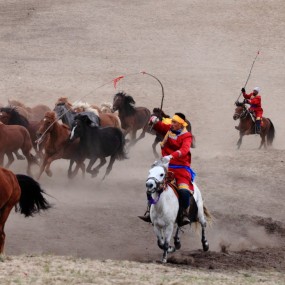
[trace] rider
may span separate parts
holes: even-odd
[[[178,216],[178,223],[180,227],[190,223],[189,217],[190,199],[194,189],[192,182],[194,179],[195,174],[190,167],[191,163],[191,157],[190,148],[192,140],[192,134],[186,130],[187,123],[185,121],[185,115],[181,113],[175,113],[171,121],[171,125],[160,121],[155,115],[150,118],[150,124],[153,124],[153,129],[165,137],[161,143],[162,162],[169,162],[169,171],[173,172],[177,187],[178,187],[179,203],[180,212]],[[138,216],[143,220],[150,223],[149,205],[147,211],[144,216]]]
[[[252,111],[254,114],[256,118],[255,122],[256,128],[256,133],[259,134],[260,134],[261,130],[261,123],[263,112],[263,110],[261,106],[261,96],[259,95],[260,89],[259,87],[255,87],[253,90],[253,92],[249,94],[246,94],[245,88],[243,88],[241,89],[244,99],[245,97],[244,103],[250,104],[249,112],[250,111]]]

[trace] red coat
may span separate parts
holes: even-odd
[[[179,189],[187,189],[191,191],[194,191],[193,185],[191,182],[191,174],[186,169],[176,168],[171,167],[171,165],[178,165],[190,167],[191,163],[191,157],[190,148],[192,141],[192,134],[186,130],[183,130],[180,134],[176,135],[174,132],[170,132],[167,140],[161,150],[163,156],[172,155],[173,158],[170,161],[169,170],[173,172],[175,177],[176,183]],[[161,122],[157,122],[152,128],[164,137],[170,129],[171,125],[168,125]]]
[[[248,100],[249,104],[251,105],[249,109],[249,110],[254,111],[256,117],[260,117],[261,118],[263,114],[263,110],[261,106],[261,96],[259,95],[254,96],[254,94],[253,93],[247,94],[244,92],[243,94],[244,98]]]

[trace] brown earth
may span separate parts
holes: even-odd
[[[161,89],[157,82],[150,77],[138,73],[144,70],[158,77],[163,83],[165,91],[164,110],[170,114],[179,111],[184,112],[191,121],[198,146],[192,150],[193,160],[192,165],[198,175],[197,182],[200,187],[206,204],[215,217],[214,222],[206,229],[211,251],[205,253],[201,251],[200,238],[193,229],[186,229],[182,237],[182,249],[171,256],[169,261],[174,264],[223,272],[232,272],[236,270],[285,272],[284,176],[285,144],[284,109],[285,70],[284,51],[285,5],[282,0],[270,1],[228,1],[224,0],[206,1],[91,1],[29,1],[9,0],[0,4],[0,59],[1,91],[0,104],[6,105],[8,99],[17,99],[31,106],[44,102],[52,108],[58,97],[67,96],[71,101],[80,100],[98,104],[111,101],[116,91],[121,89],[133,96],[139,106],[151,108],[161,106]],[[137,216],[144,213],[146,201],[144,184],[150,166],[154,160],[151,150],[152,136],[148,136],[129,151],[129,160],[114,163],[114,171],[102,182],[104,168],[97,179],[78,177],[70,182],[66,176],[68,161],[58,161],[52,165],[53,177],[43,176],[40,182],[49,195],[48,199],[54,204],[54,208],[47,213],[27,220],[12,212],[6,226],[6,254],[10,256],[25,254],[47,254],[80,257],[102,260],[106,259],[136,261],[147,263],[160,259],[161,251],[157,247],[152,227],[139,220]],[[257,50],[261,51],[255,64],[247,88],[249,92],[254,86],[260,86],[265,116],[271,118],[276,130],[276,137],[272,149],[257,150],[260,140],[258,136],[246,137],[240,151],[236,150],[237,132],[234,128],[237,122],[233,122],[234,104],[247,77]],[[25,171],[25,162],[16,162],[11,169],[17,173]],[[112,79],[120,75],[127,75],[133,73],[119,82],[117,90],[113,88]]]

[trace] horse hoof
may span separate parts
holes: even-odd
[[[209,250],[209,243],[208,242],[204,242],[203,245],[203,249],[205,252]]]
[[[161,262],[164,264],[168,263],[167,262],[167,259],[165,258],[163,258]]]
[[[174,243],[176,251],[177,249],[178,251],[181,247],[181,244],[179,240],[178,242],[176,242]]]

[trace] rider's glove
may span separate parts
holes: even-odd
[[[149,124],[156,124],[159,120],[159,118],[155,116],[151,116],[149,122]]]
[[[169,163],[172,158],[173,158],[172,155],[170,155],[162,157],[162,163]]]
[[[245,88],[243,88],[242,87],[241,92],[245,93]]]

